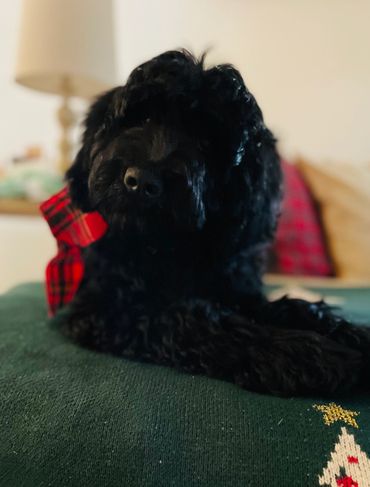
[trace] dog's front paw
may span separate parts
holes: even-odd
[[[361,382],[369,391],[370,389],[370,326],[366,326],[352,325],[344,322],[337,327],[337,328],[329,337],[337,342],[361,353],[363,366],[363,372]]]
[[[101,316],[92,312],[86,314],[79,312],[79,310],[72,309],[64,318],[60,326],[63,334],[72,341],[84,347],[100,351],[111,352],[109,348],[112,341],[109,332],[110,331],[105,319]]]
[[[326,395],[350,390],[357,386],[360,381],[362,358],[361,353],[353,349],[330,340],[314,332],[291,330],[280,330],[273,338],[267,350],[266,346],[260,350],[254,361],[260,378],[262,377],[268,392],[282,396],[299,395],[310,393]],[[258,363],[259,356],[263,358],[262,362]]]

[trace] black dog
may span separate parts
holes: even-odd
[[[266,245],[273,239],[281,194],[281,170],[273,136],[264,124],[261,111],[236,69],[227,64],[205,69],[203,62],[184,51],[169,51],[136,68],[125,85],[106,93],[93,104],[87,117],[83,145],[67,176],[74,205],[85,211],[98,210],[109,224],[109,232],[85,252],[85,275],[63,328],[67,334],[84,346],[134,359],[172,366],[183,371],[231,381],[247,389],[285,395],[317,393],[326,394],[354,387],[368,388],[370,329],[356,327],[335,316],[324,303],[311,304],[301,300],[283,299],[270,304],[262,294],[261,277]]]

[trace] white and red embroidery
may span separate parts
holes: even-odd
[[[319,483],[321,486],[336,487],[370,487],[370,460],[366,454],[356,442],[353,434],[349,434],[346,428],[342,427],[334,450],[331,454],[331,458],[324,469],[321,476],[319,476]]]

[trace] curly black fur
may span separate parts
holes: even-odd
[[[231,381],[247,389],[285,395],[317,393],[326,394],[368,384],[370,332],[333,315],[324,303],[311,304],[300,300],[283,299],[270,304],[263,295],[261,281],[265,248],[274,236],[281,194],[281,171],[274,138],[264,123],[261,111],[236,69],[228,64],[205,69],[203,59],[197,60],[187,51],[169,51],[143,64],[133,71],[126,84],[103,95],[93,104],[87,117],[82,147],[67,177],[74,204],[85,211],[98,210],[109,224],[108,234],[85,251],[85,276],[64,324],[64,331],[82,345],[130,358],[171,366],[184,371]],[[154,197],[126,186],[126,178],[133,170],[146,174],[155,186]]]

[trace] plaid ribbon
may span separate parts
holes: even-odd
[[[81,249],[88,246],[102,237],[108,228],[107,224],[98,212],[84,213],[73,207],[67,186],[40,205],[40,209],[57,241],[58,253],[48,264],[46,270],[46,290],[49,309],[49,315],[53,316],[57,310],[71,301],[77,291],[84,274],[84,266]]]

